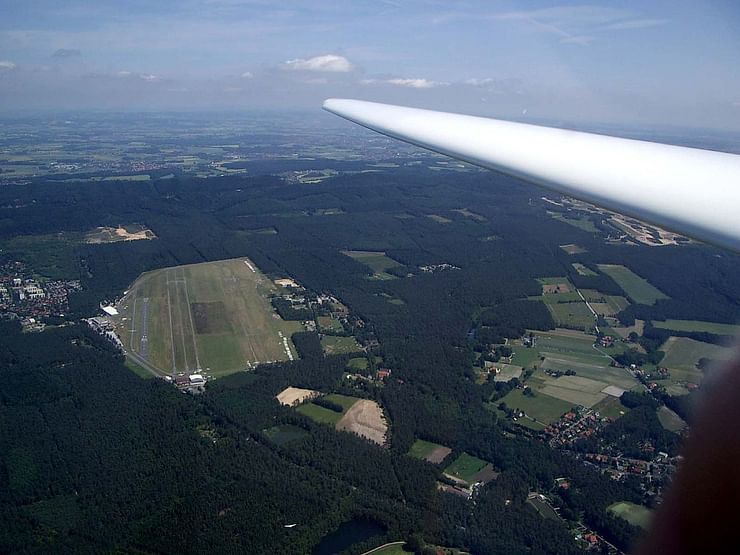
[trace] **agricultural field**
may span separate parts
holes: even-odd
[[[594,346],[595,336],[574,330],[557,328],[550,331],[537,331],[533,332],[536,337],[536,349],[544,355],[564,355],[578,358],[579,360],[594,361],[598,364],[608,365],[611,359],[603,353],[615,354],[623,352],[626,347],[621,344],[610,349],[598,349]]]
[[[702,332],[720,335],[726,335],[735,336],[740,333],[740,325],[734,325],[704,321],[690,320],[669,320],[661,321],[656,320],[652,322],[652,325],[657,328],[665,329],[683,332]]]
[[[609,317],[614,316],[626,308],[630,305],[629,301],[623,296],[611,295],[604,294],[599,291],[590,289],[580,290],[586,300],[594,311],[598,314]]]
[[[326,335],[321,338],[321,344],[325,354],[331,355],[336,354],[345,354],[356,353],[362,351],[362,348],[353,336],[346,337],[342,336],[332,336]]]
[[[472,484],[476,482],[479,474],[491,464],[487,462],[464,452],[443,471],[447,475],[456,479],[464,481],[468,484]]]
[[[307,389],[292,387],[287,387],[275,397],[283,406],[295,406],[300,404],[319,395],[318,391]]]
[[[579,275],[586,276],[595,276],[598,274],[583,264],[579,263],[572,263],[573,268],[577,271]]]
[[[275,286],[246,259],[230,260],[167,268],[143,274],[137,279],[117,306],[119,313],[115,318],[116,330],[125,348],[139,362],[143,361],[163,374],[203,372],[212,378],[247,369],[261,362],[291,360],[298,356],[290,339],[292,334],[303,329],[301,323],[284,321],[276,314],[268,298],[276,291]]]
[[[369,251],[342,250],[342,254],[350,257],[365,265],[373,271],[373,274],[376,279],[395,279],[395,277],[386,272],[388,269],[401,266],[400,263],[387,256],[385,252]]]
[[[386,444],[386,437],[388,426],[383,411],[376,401],[364,399],[356,400],[350,406],[346,406],[344,414],[336,425],[336,429],[340,431],[347,431],[358,435],[381,446]],[[352,398],[347,397],[346,400],[352,400]]]
[[[643,278],[633,272],[628,268],[622,265],[604,264],[598,264],[599,270],[610,276],[625,292],[629,298],[638,304],[653,305],[659,300],[669,298],[663,293]]]
[[[356,398],[338,394],[329,394],[322,398],[342,406],[343,410],[339,412],[320,406],[313,402],[303,404],[297,407],[297,411],[318,423],[329,425],[340,431],[349,431],[380,445],[384,445],[388,426],[381,408],[375,401]]]
[[[364,357],[355,357],[357,358],[352,358],[348,361],[347,368],[356,371],[367,370],[369,365],[368,363],[368,359]]]
[[[662,406],[657,409],[657,416],[661,424],[665,430],[676,433],[686,428],[687,424],[680,416],[666,406]]]
[[[344,328],[341,323],[338,319],[330,316],[320,316],[317,318],[320,331],[340,332],[338,333],[344,332]]]
[[[652,516],[652,512],[646,507],[629,502],[624,501],[615,503],[609,506],[606,510],[614,515],[624,519],[635,526],[645,529],[649,526]]]
[[[320,424],[324,424],[332,426],[336,426],[343,414],[320,406],[313,403],[307,403],[298,406],[296,410],[301,414]]]
[[[300,413],[318,423],[336,426],[347,412],[359,399],[337,394],[324,395],[324,399],[340,405],[344,408],[341,413],[320,406],[312,402],[300,405],[296,410]]]
[[[436,464],[441,463],[452,451],[450,448],[434,443],[419,439],[417,439],[412,445],[408,454],[413,457],[425,460],[431,463]]]
[[[537,393],[535,397],[525,396],[521,389],[515,389],[510,392],[498,402],[504,402],[510,409],[518,409],[522,411],[529,417],[544,425],[547,425],[557,420],[572,408],[573,404],[551,396],[541,393]]]
[[[623,406],[618,398],[611,396],[609,396],[591,408],[602,416],[606,416],[615,420],[627,413],[629,409]]]
[[[696,367],[698,362],[701,358],[707,358],[717,361],[729,360],[732,355],[732,349],[683,337],[669,337],[659,349],[665,352],[665,356],[660,364],[670,370],[670,383],[681,382],[699,383],[703,378],[704,373]]]
[[[521,378],[523,371],[523,367],[509,364],[501,363],[497,363],[493,366],[501,370],[494,376],[494,382],[507,382],[514,378]]]
[[[593,222],[589,217],[584,215],[576,218],[571,218],[565,217],[561,212],[552,212],[548,211],[548,214],[554,219],[590,233],[598,233],[599,230],[596,228]]]
[[[581,330],[591,330],[595,324],[595,317],[587,305],[580,300],[573,302],[547,303],[545,304],[550,311],[553,318],[558,326]]]

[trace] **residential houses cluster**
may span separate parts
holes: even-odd
[[[20,319],[27,330],[36,330],[43,329],[42,320],[49,317],[64,317],[68,311],[68,299],[70,294],[81,289],[80,280],[47,280],[43,281],[35,279],[22,263],[14,262],[0,266],[0,315],[7,318]]]
[[[546,427],[541,433],[552,448],[567,448],[573,446],[577,441],[590,438],[599,432],[613,420],[590,409],[580,408],[575,408],[570,411],[562,415],[560,419]]]

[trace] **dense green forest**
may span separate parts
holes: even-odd
[[[302,359],[218,380],[200,397],[183,396],[159,380],[142,381],[123,366],[120,356],[80,325],[71,325],[28,336],[7,322],[0,332],[0,525],[0,551],[308,552],[341,523],[360,518],[377,522],[384,536],[353,546],[355,554],[386,539],[397,540],[418,532],[429,542],[467,548],[476,553],[569,553],[577,549],[565,524],[543,518],[525,501],[528,491],[551,491],[555,477],[569,477],[573,486],[558,499],[563,515],[578,515],[617,545],[626,549],[636,538],[638,529],[604,511],[613,501],[640,501],[640,491],[630,483],[617,483],[539,441],[509,433],[482,401],[486,392],[471,379],[476,333],[490,342],[531,328],[548,329],[555,325],[543,303],[524,299],[541,294],[537,276],[569,276],[577,286],[620,293],[610,277],[575,276],[571,262],[626,264],[670,296],[652,306],[631,305],[620,318],[703,318],[734,323],[740,304],[740,258],[704,246],[652,248],[605,245],[601,238],[548,217],[539,190],[483,171],[448,176],[420,169],[343,175],[318,185],[289,185],[274,177],[154,180],[146,183],[43,183],[0,189],[0,242],[20,235],[51,236],[69,256],[53,271],[82,280],[85,289],[70,301],[74,317],[92,315],[101,299],[115,299],[143,270],[247,255],[269,276],[290,276],[316,292],[330,292],[340,298],[381,342],[377,353],[394,372],[384,388],[368,388],[361,394],[379,400],[390,420],[390,448],[385,449],[317,424],[274,401],[275,394],[288,385],[343,393],[346,357],[323,357],[316,333],[293,336]],[[474,504],[435,489],[441,468],[405,455],[415,439],[421,437],[490,461],[502,475],[479,490]],[[71,240],[75,233],[125,223],[145,223],[157,236],[156,240],[87,245]],[[375,280],[369,268],[340,252],[346,250],[382,251],[404,266],[399,279]],[[285,444],[276,443],[265,430],[286,423],[307,432]],[[640,411],[616,432],[639,435]],[[572,257],[558,245],[579,244],[588,251]],[[428,273],[419,267],[441,263],[455,266]],[[454,210],[463,208],[475,210],[475,219]],[[444,216],[446,224],[427,216]]]

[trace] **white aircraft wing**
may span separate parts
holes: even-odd
[[[378,132],[460,160],[520,178],[559,192],[657,225],[667,229],[740,252],[740,155],[614,137],[471,116],[347,99],[329,99],[324,102],[324,109]]]

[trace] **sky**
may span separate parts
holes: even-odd
[[[625,125],[669,125],[740,131],[740,3],[735,0],[621,0],[589,2],[415,0],[128,0],[0,0],[0,112],[45,110],[188,111],[271,109],[317,109],[326,97],[349,97],[519,120],[586,122]]]

